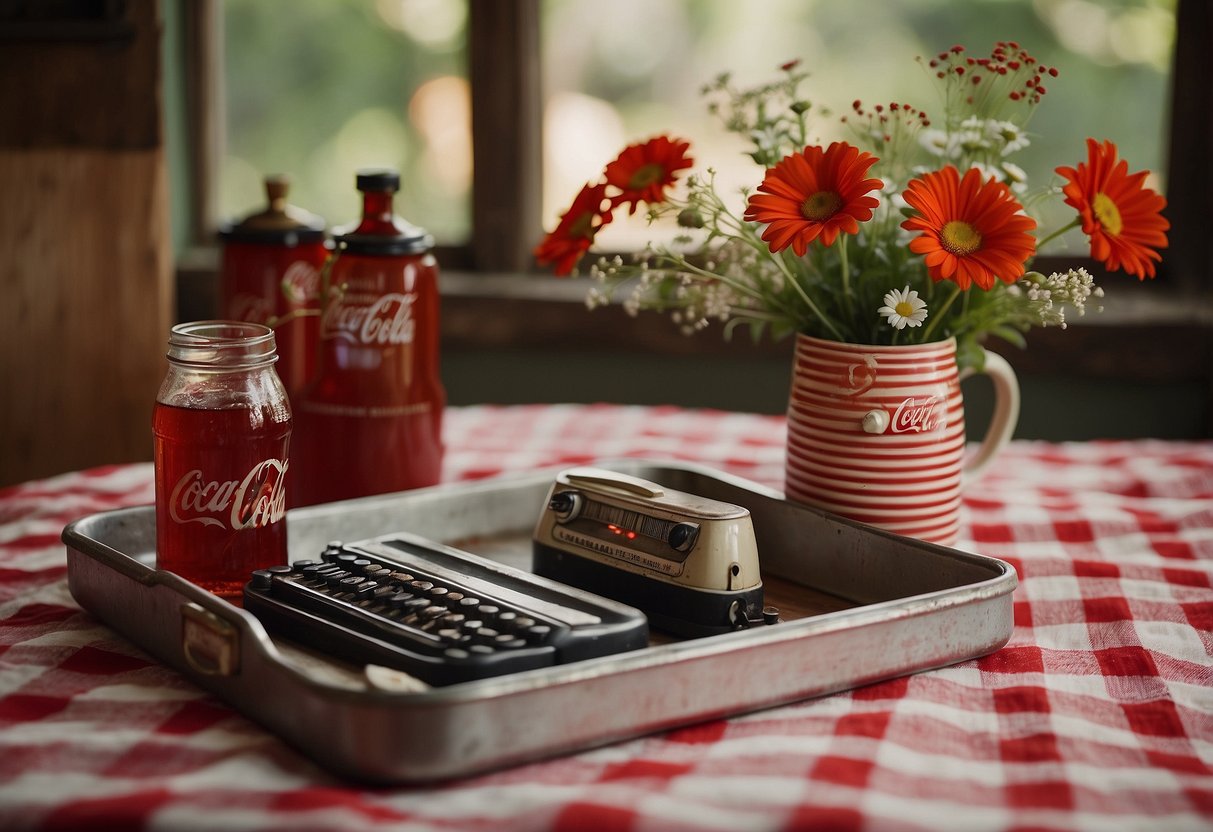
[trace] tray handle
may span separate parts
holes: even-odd
[[[206,676],[234,676],[240,672],[240,634],[236,626],[193,602],[188,602],[181,606],[182,622],[181,636],[183,654],[191,669]]]

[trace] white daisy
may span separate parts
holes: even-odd
[[[990,120],[985,123],[985,129],[988,136],[1000,146],[1002,155],[1007,155],[1027,147],[1030,143],[1028,136],[1020,127],[1009,121]]]
[[[907,284],[903,290],[893,290],[887,293],[883,299],[885,305],[878,309],[878,314],[886,316],[889,324],[899,330],[907,326],[914,327],[920,326],[928,315],[926,302],[920,299],[916,290],[911,290]]]

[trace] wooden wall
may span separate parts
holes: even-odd
[[[166,167],[161,108],[161,33],[156,0],[135,0],[122,4],[94,4],[119,10],[117,19],[0,21],[0,174],[0,485],[101,464],[151,459],[150,411],[164,370],[163,359],[173,300]]]

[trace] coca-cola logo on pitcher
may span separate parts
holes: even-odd
[[[377,298],[369,305],[355,304],[340,300],[331,304],[322,315],[322,338],[338,338],[352,342],[378,346],[408,344],[414,341],[416,322],[412,315],[413,306],[417,298],[417,293],[387,293]]]
[[[920,432],[926,433],[945,429],[947,425],[947,416],[943,397],[930,396],[926,397],[908,397],[895,410],[890,426],[890,432],[895,433]]]
[[[177,523],[197,523],[235,530],[249,529],[268,526],[283,519],[286,511],[284,483],[288,462],[271,458],[258,463],[240,480],[208,480],[200,469],[189,470],[178,482],[172,492],[169,509],[170,517]]]

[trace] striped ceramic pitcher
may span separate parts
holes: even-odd
[[[995,383],[995,412],[985,439],[966,464],[964,412],[954,339],[921,345],[873,346],[834,342],[798,335],[789,404],[785,488],[788,499],[813,505],[842,516],[928,541],[951,545],[958,537],[962,483],[978,475],[1008,441],[1015,427],[1019,406],[1018,384],[1011,368],[1000,356],[987,352],[984,370]]]

